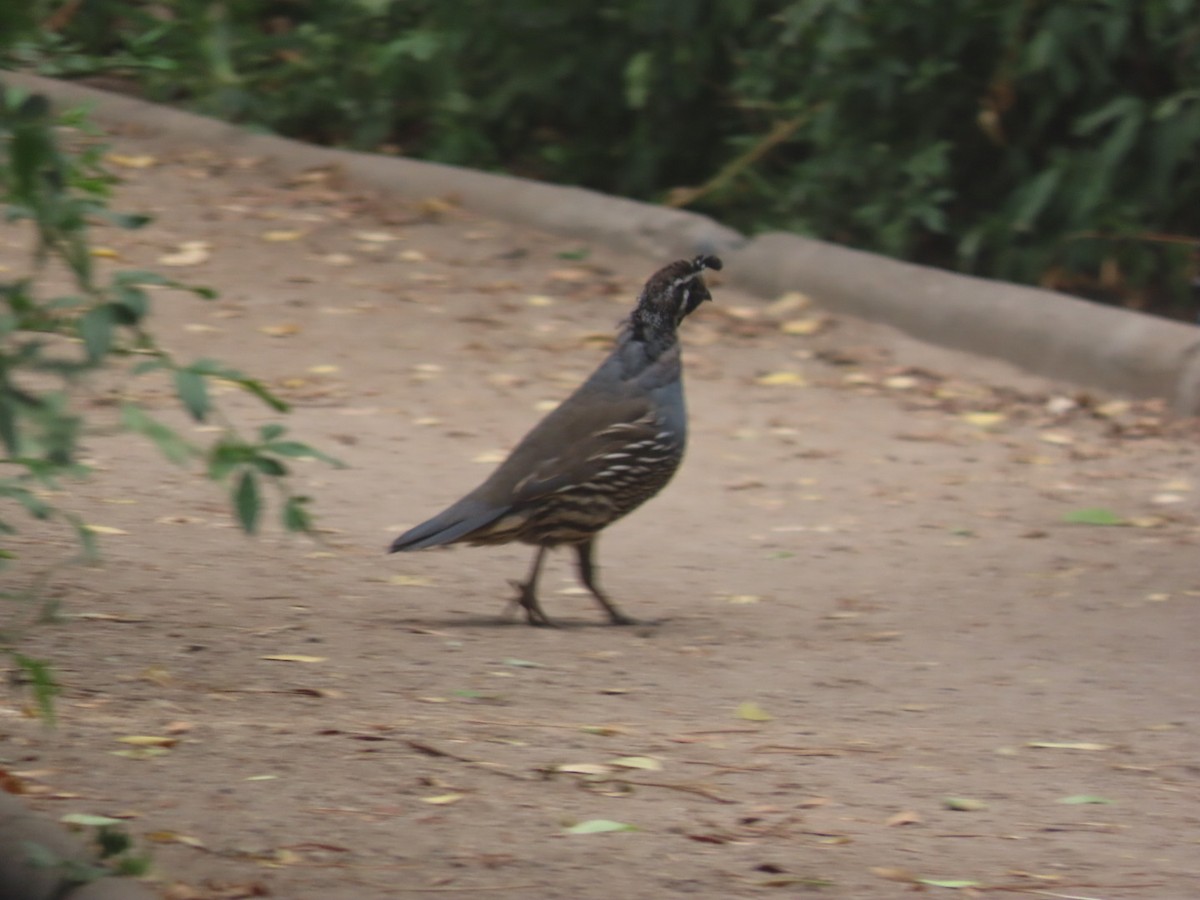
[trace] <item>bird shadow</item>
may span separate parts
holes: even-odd
[[[616,625],[601,619],[552,618],[552,626],[531,626],[520,616],[468,614],[434,618],[417,616],[382,619],[379,623],[401,628],[435,629],[439,630],[528,628],[549,633],[609,629],[636,633],[642,630],[654,630],[666,623],[669,619],[639,620],[628,625]]]

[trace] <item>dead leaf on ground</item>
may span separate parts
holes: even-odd
[[[198,838],[172,831],[163,830],[148,832],[143,835],[146,839],[155,843],[168,844],[180,844],[199,849],[204,849],[206,845]]]
[[[320,663],[326,661],[327,657],[305,655],[301,654],[274,654],[261,656],[260,659],[270,661],[298,662],[299,663]]]
[[[632,756],[613,759],[608,761],[609,765],[616,766],[622,768],[637,769],[651,771],[660,771],[664,768],[662,762],[656,758],[643,756]]]
[[[755,383],[762,386],[785,386],[804,387],[808,385],[808,381],[802,374],[792,371],[779,371],[760,376],[755,379]]]
[[[997,412],[970,412],[961,414],[961,418],[968,423],[983,429],[987,429],[994,428],[1004,423],[1008,419],[1005,414]]]
[[[119,742],[141,747],[174,747],[178,742],[178,738],[174,737],[143,735],[133,735],[115,738]]]
[[[292,323],[284,323],[280,324],[260,326],[258,330],[262,333],[272,337],[287,337],[295,335],[303,331],[299,325]]]
[[[758,704],[752,701],[745,701],[739,705],[735,711],[735,715],[737,718],[749,721],[762,722],[770,721],[774,719],[772,715],[768,713]]]
[[[871,867],[869,870],[871,874],[883,879],[897,882],[915,884],[918,880],[916,874],[904,868],[898,867]]]
[[[205,241],[187,241],[179,244],[177,249],[158,258],[158,264],[173,267],[186,267],[198,265],[209,260],[211,245]]]
[[[84,529],[94,534],[105,535],[126,535],[130,532],[119,528],[105,525],[88,523],[84,525]]]
[[[1092,742],[1067,742],[1045,741],[1031,741],[1026,744],[1027,747],[1042,749],[1057,749],[1087,751],[1103,751],[1111,749],[1111,745]]]
[[[388,577],[385,583],[398,586],[418,586],[423,587],[435,585],[434,579],[426,576],[398,574]]]
[[[576,774],[590,776],[604,776],[612,773],[612,768],[608,765],[596,763],[578,763],[574,764],[563,764],[556,767],[555,770],[566,774]]]
[[[987,803],[979,799],[964,797],[948,797],[943,799],[942,804],[944,808],[955,811],[980,811],[988,809]]]
[[[117,153],[110,153],[105,155],[105,161],[115,166],[131,169],[145,169],[155,166],[158,162],[157,158],[148,154],[129,155]]]
[[[829,321],[828,317],[820,316],[815,316],[786,321],[779,326],[779,330],[784,334],[794,336],[810,336],[818,333],[825,328]]]
[[[420,798],[421,802],[433,805],[448,805],[459,802],[466,796],[464,793],[453,792],[445,794]]]

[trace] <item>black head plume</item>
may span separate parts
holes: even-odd
[[[702,276],[704,269],[720,270],[724,265],[718,257],[706,254],[697,256],[690,260],[678,260],[662,268],[648,280],[639,297],[638,305],[631,317],[631,324],[636,338],[645,339],[649,333],[673,332],[682,320],[697,309],[703,301],[712,299]]]

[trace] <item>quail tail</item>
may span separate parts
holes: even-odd
[[[465,498],[438,515],[412,528],[395,539],[390,546],[389,553],[421,550],[427,548],[452,543],[475,531],[485,527],[503,516],[505,511],[481,505],[470,498]]]

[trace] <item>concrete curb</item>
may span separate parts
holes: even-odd
[[[67,890],[59,869],[35,867],[29,861],[25,843],[40,845],[59,859],[93,863],[94,858],[79,841],[69,834],[57,823],[28,811],[20,801],[11,794],[0,792],[0,900],[154,900],[155,895],[142,885],[128,878],[105,878]]]
[[[5,82],[65,104],[93,103],[93,115],[107,123],[138,126],[161,138],[222,147],[235,152],[266,157],[284,174],[319,166],[338,166],[351,180],[406,198],[453,195],[466,207],[495,218],[658,258],[714,251],[727,258],[727,274],[735,284],[769,298],[787,290],[800,290],[828,309],[891,325],[920,340],[1011,362],[1033,373],[1134,396],[1167,398],[1179,415],[1200,414],[1200,328],[1083,301],[1063,294],[954,274],[779,232],[748,238],[704,216],[587,191],[422,161],[317,147],[278,137],[255,134],[226,123],[75,84],[15,73],[4,73]]]

